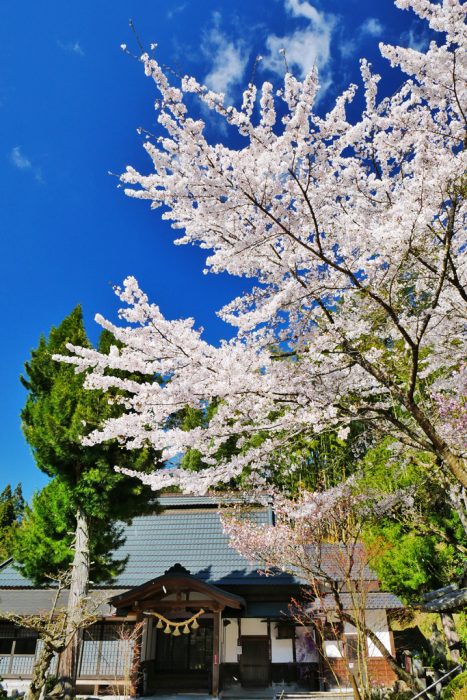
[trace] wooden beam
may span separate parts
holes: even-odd
[[[211,692],[214,697],[218,697],[219,693],[220,667],[220,632],[221,610],[214,611],[213,628],[213,650],[212,673],[212,688]]]
[[[196,611],[200,609],[210,610],[219,609],[219,604],[215,601],[211,600],[201,601],[191,601],[183,600],[179,601],[175,600],[164,601],[154,600],[149,600],[147,601],[139,601],[138,606],[134,611],[139,612],[149,611],[160,612],[170,610],[194,610]]]

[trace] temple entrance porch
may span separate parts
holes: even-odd
[[[199,627],[186,634],[181,634],[177,636],[167,633],[162,629],[155,629],[155,658],[145,662],[144,666],[146,671],[146,692],[151,693],[166,690],[211,692],[212,684],[213,642],[213,618],[207,615],[199,621]]]
[[[135,646],[133,667],[140,671],[135,676],[135,693],[149,695],[162,691],[181,692],[207,692],[217,698],[220,688],[221,623],[223,610],[228,609],[235,611],[245,607],[245,601],[241,597],[204,582],[193,576],[181,564],[176,564],[159,577],[112,599],[117,615],[135,616],[137,620],[147,620],[141,643]]]

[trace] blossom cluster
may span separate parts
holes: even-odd
[[[234,338],[217,346],[204,341],[193,320],[167,320],[130,276],[117,292],[123,304],[119,326],[97,316],[98,322],[113,333],[122,346],[106,355],[86,348],[73,348],[73,357],[61,358],[87,373],[87,385],[92,388],[117,387],[125,391],[126,414],[110,420],[87,438],[90,443],[117,438],[131,450],[149,441],[170,462],[191,448],[199,451],[207,468],[196,474],[175,467],[139,477],[156,488],[177,484],[186,490],[202,492],[220,481],[227,482],[248,466],[259,477],[300,436],[334,429],[344,439],[353,420],[362,420],[408,445],[430,452],[466,487],[467,469],[456,438],[442,424],[450,406],[433,398],[432,385],[443,377],[442,395],[450,395],[465,354],[466,262],[465,212],[467,42],[464,4],[458,0],[396,0],[401,9],[411,8],[443,35],[424,52],[381,44],[382,54],[408,77],[390,98],[378,99],[379,79],[365,60],[360,64],[366,105],[357,121],[349,121],[346,110],[358,87],[352,84],[324,117],[314,109],[319,82],[314,70],[302,82],[287,72],[282,88],[276,92],[270,83],[247,87],[241,108],[225,106],[222,95],[211,91],[190,76],[173,86],[158,61],[145,53],[140,59],[159,92],[158,121],[165,134],[144,144],[153,165],[150,174],[142,174],[129,166],[121,178],[128,196],[148,200],[181,233],[178,244],[196,244],[208,251],[207,270],[255,279],[256,287],[225,305],[218,314],[237,329]],[[194,94],[243,136],[242,148],[208,141],[203,120],[190,116],[187,97]],[[186,405],[203,411],[215,400],[217,409],[209,422],[185,431],[172,418]],[[218,457],[227,439],[236,444],[229,457]],[[138,372],[148,377],[148,382],[133,382],[125,373]]]

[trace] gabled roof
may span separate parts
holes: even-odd
[[[126,569],[115,579],[114,586],[121,588],[137,586],[163,575],[166,570],[178,562],[200,580],[211,584],[223,586],[246,584],[275,585],[298,583],[292,576],[286,575],[268,578],[257,573],[258,565],[251,564],[229,546],[229,539],[223,531],[217,508],[217,499],[205,497],[170,496],[160,498],[160,504],[167,509],[158,515],[134,518],[131,526],[125,528],[126,543],[118,550],[118,557],[129,557]],[[259,508],[250,510],[249,517],[259,524],[269,524],[271,515],[268,510]]]
[[[229,545],[228,537],[224,534],[218,512],[219,498],[177,495],[162,496],[159,501],[166,510],[157,515],[148,515],[134,518],[131,525],[124,525],[123,535],[125,542],[115,555],[119,559],[128,558],[125,570],[112,581],[112,588],[126,589],[138,586],[163,575],[166,570],[177,563],[183,564],[200,581],[219,586],[246,585],[277,586],[298,583],[291,575],[283,574],[273,577],[264,577],[258,573],[258,566],[248,562]],[[14,567],[11,559],[0,568],[0,588],[37,588],[34,583],[21,575]],[[271,523],[271,513],[268,509],[256,508],[249,511],[249,518],[260,524]]]
[[[168,591],[179,594],[184,593],[188,595],[192,592],[200,593],[206,596],[209,603],[205,603],[203,598],[200,604],[205,608],[218,609],[229,607],[237,609],[246,608],[246,602],[242,597],[223,590],[216,586],[202,581],[191,575],[189,571],[177,563],[161,576],[147,582],[140,586],[131,589],[110,599],[111,604],[118,609],[132,606],[143,610],[150,602],[161,601],[168,595]],[[189,597],[182,601],[188,605]],[[174,605],[175,601],[169,601],[169,605]]]
[[[125,542],[116,554],[117,558],[128,559],[124,571],[115,578],[111,587],[120,591],[144,585],[164,575],[166,570],[178,563],[190,571],[192,576],[204,583],[225,588],[244,586],[276,587],[295,585],[303,585],[304,581],[284,573],[268,577],[258,574],[259,564],[251,564],[230,546],[228,538],[223,531],[218,511],[219,497],[193,497],[181,495],[161,496],[160,503],[166,509],[161,514],[144,516],[134,518],[132,524],[123,526]],[[16,571],[11,559],[0,566],[0,609],[1,605],[1,589],[38,588]],[[324,544],[321,549],[321,557],[329,576],[337,580],[342,579],[342,557],[344,550],[336,544]],[[367,581],[376,581],[377,577],[371,569],[358,561],[362,552],[357,545],[354,552],[356,573]],[[270,508],[257,508],[249,509],[248,517],[258,524],[271,524],[272,516]],[[400,607],[400,601],[388,593],[388,597],[377,599],[383,608]],[[310,549],[310,557],[318,555]]]

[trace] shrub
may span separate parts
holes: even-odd
[[[464,671],[451,680],[444,690],[442,696],[443,700],[467,700],[467,671]]]

